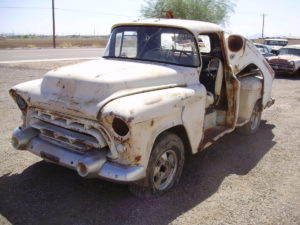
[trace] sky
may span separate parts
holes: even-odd
[[[55,0],[55,7],[56,33],[59,35],[68,35],[72,34],[87,35],[105,35],[110,33],[110,29],[113,24],[121,22],[131,21],[142,18],[140,10],[146,0]],[[232,0],[235,5],[234,12],[229,15],[229,18],[224,28],[227,33],[241,34],[247,37],[261,36],[262,30],[262,14],[265,13],[265,28],[264,32],[265,36],[287,36],[300,37],[300,0],[282,0],[278,1],[272,0]],[[41,34],[52,35],[52,0],[0,0],[0,33],[31,34]]]

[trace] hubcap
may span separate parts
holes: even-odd
[[[176,153],[172,150],[167,150],[160,156],[156,162],[154,170],[153,180],[155,187],[159,190],[163,190],[168,187],[168,186],[172,181],[174,177],[178,166],[177,157]]]

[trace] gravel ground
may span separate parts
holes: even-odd
[[[0,64],[0,118],[1,123],[0,136],[0,224],[112,224],[132,225],[137,224],[238,224],[300,224],[300,96],[300,79],[282,77],[275,79],[273,87],[273,95],[276,99],[276,104],[264,112],[261,127],[257,134],[250,136],[242,136],[232,133],[225,136],[205,151],[187,159],[180,184],[163,196],[149,200],[143,200],[133,197],[128,191],[126,186],[95,179],[82,179],[73,171],[42,161],[37,157],[27,152],[13,150],[10,144],[10,137],[13,130],[21,122],[18,109],[8,95],[8,91],[11,86],[24,81],[38,78],[48,70],[65,64],[76,63],[71,61],[51,63]]]

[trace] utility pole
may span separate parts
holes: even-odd
[[[268,15],[264,13],[262,15],[263,19],[262,28],[262,38],[264,38],[264,29],[265,17]]]
[[[55,13],[54,9],[55,11],[54,4],[54,0],[52,0],[52,15],[53,29],[53,48],[56,48],[55,31]]]

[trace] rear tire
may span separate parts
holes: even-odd
[[[250,118],[249,122],[244,125],[241,127],[236,128],[237,133],[245,135],[250,135],[256,133],[259,128],[260,125],[262,112],[259,105],[259,102],[257,102],[254,107]]]
[[[176,135],[172,133],[168,132],[163,132],[157,139],[152,150],[152,151],[147,169],[147,175],[145,179],[138,184],[130,184],[129,189],[132,194],[138,197],[144,198],[157,196],[162,194],[166,192],[171,189],[174,185],[178,183],[181,175],[184,164],[184,145],[181,139]]]

